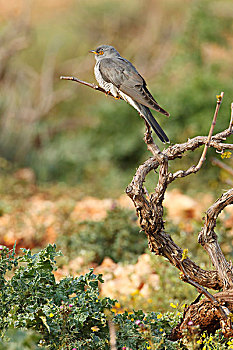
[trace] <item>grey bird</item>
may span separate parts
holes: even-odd
[[[169,117],[169,113],[159,106],[147,88],[146,82],[133,65],[127,59],[123,58],[115,48],[109,45],[101,45],[95,50],[91,50],[90,52],[95,54],[96,63],[94,69],[96,79],[100,86],[108,93],[110,92],[116,99],[122,98],[137,110],[140,115],[146,120],[163,143],[170,141],[167,136],[153,116],[150,110],[150,108]]]

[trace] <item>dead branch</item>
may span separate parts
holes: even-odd
[[[70,80],[78,83],[89,87],[93,89],[104,93],[109,96],[114,97],[110,92],[106,93],[106,91],[102,88],[99,86],[95,84],[89,83],[81,80],[75,77],[67,76],[60,76],[60,79],[63,80]]]
[[[233,270],[232,265],[227,262],[222,252],[217,240],[217,236],[214,230],[216,223],[217,218],[220,212],[228,205],[233,204],[233,189],[230,189],[217,200],[207,211],[204,225],[198,237],[198,241],[204,248],[207,252],[213,264],[217,271],[220,278],[223,282],[224,286],[224,290],[228,289],[233,288]]]
[[[150,131],[147,126],[144,139],[153,156],[138,168],[135,175],[126,190],[127,195],[131,198],[135,206],[137,214],[140,220],[140,224],[147,236],[150,250],[156,254],[164,256],[176,267],[182,272],[181,276],[183,281],[192,285],[200,292],[206,296],[207,300],[201,301],[195,305],[195,312],[200,312],[200,307],[208,313],[211,321],[218,318],[219,324],[228,336],[233,334],[231,322],[228,316],[232,309],[229,310],[217,301],[216,297],[211,295],[205,288],[219,289],[228,290],[233,287],[233,274],[232,265],[227,262],[217,241],[217,236],[214,231],[217,217],[221,210],[226,206],[232,203],[232,195],[233,189],[229,191],[216,201],[216,202],[207,212],[205,220],[205,224],[199,236],[199,241],[208,253],[216,271],[204,271],[189,258],[183,259],[183,250],[175,244],[170,235],[164,232],[163,209],[163,201],[165,192],[169,184],[180,177],[188,176],[197,172],[201,169],[206,157],[208,146],[222,152],[229,147],[230,150],[233,145],[224,143],[227,137],[232,134],[232,111],[229,126],[226,130],[213,136],[213,132],[216,121],[223,96],[223,92],[217,99],[217,104],[208,137],[199,136],[189,140],[185,143],[181,144],[172,145],[162,152],[154,142]],[[188,151],[196,149],[203,145],[205,146],[203,152],[197,165],[191,167],[187,170],[181,170],[175,173],[168,172],[168,162],[173,159],[180,158]],[[148,196],[144,188],[144,182],[149,172],[159,168],[159,178],[154,193]],[[207,320],[205,325],[197,313],[192,322],[196,325],[202,325],[201,330],[211,328]],[[189,316],[189,312],[185,318],[176,333],[181,335],[184,326],[187,330]]]
[[[227,321],[228,316],[230,312],[229,310],[225,308],[225,311],[224,309],[215,297],[211,294],[203,287],[201,286],[196,282],[191,279],[186,272],[184,267],[183,266],[183,260],[177,262],[180,264],[182,272],[181,277],[181,278],[184,282],[188,283],[196,288],[199,293],[205,295],[207,299],[209,299],[212,303],[218,310],[219,312],[219,316]]]
[[[221,94],[222,95],[217,96],[217,103],[213,119],[205,145],[202,154],[198,163],[196,166],[192,166],[187,170],[186,171],[180,170],[173,174],[173,176],[170,176],[169,181],[170,182],[174,181],[177,178],[179,178],[187,176],[193,173],[195,173],[199,171],[203,164],[206,158],[207,151],[208,147],[210,147],[211,140],[216,122],[221,103],[224,95],[223,91]],[[214,145],[211,146],[214,147]]]
[[[200,170],[201,165],[203,164],[208,146],[216,146],[211,143],[211,138],[223,95],[218,99],[216,109],[208,138],[200,136],[191,140],[182,145],[178,145],[170,146],[167,150],[161,151],[155,144],[147,126],[145,137],[144,138],[148,148],[154,156],[141,165],[138,169],[130,185],[127,187],[126,192],[133,201],[138,215],[140,219],[141,226],[145,231],[148,237],[150,249],[157,254],[163,255],[175,266],[182,270],[176,260],[177,256],[181,259],[183,250],[176,245],[168,235],[163,232],[164,228],[163,215],[163,208],[162,204],[165,192],[169,183],[170,183],[180,176],[187,176]],[[173,174],[168,171],[168,160],[180,157],[186,150],[195,149],[202,144],[206,145],[204,152],[201,157],[197,167],[193,166],[187,171],[180,171]],[[189,276],[196,282],[210,289],[210,278],[213,287],[213,276],[209,278],[213,271],[206,271],[200,270],[192,261],[185,261],[186,269],[189,268]],[[149,198],[145,196],[143,184],[147,175],[150,171],[158,168],[160,165],[158,183],[153,194]],[[226,132],[231,133],[232,121]],[[223,140],[220,132],[217,136],[217,140]],[[219,287],[219,279],[216,279],[214,285]],[[226,136],[225,130],[222,135]],[[225,284],[222,281],[221,287]],[[182,146],[182,153],[180,146]]]
[[[146,129],[144,139],[148,149],[152,153],[152,157],[145,161],[137,170],[131,182],[126,189],[126,194],[130,197],[134,204],[141,226],[148,238],[148,244],[151,251],[157,255],[161,255],[168,259],[170,263],[181,271],[181,277],[183,281],[192,285],[201,293],[205,295],[206,299],[199,301],[187,308],[182,321],[174,330],[173,339],[177,339],[182,336],[183,330],[188,328],[188,324],[191,318],[193,325],[199,325],[200,331],[206,330],[213,331],[221,327],[226,336],[233,336],[233,329],[229,315],[233,310],[233,301],[226,303],[225,300],[229,297],[230,289],[233,288],[233,269],[231,263],[227,262],[222,252],[217,240],[217,236],[214,230],[216,224],[216,220],[221,210],[233,202],[233,189],[228,191],[217,200],[208,210],[205,219],[204,225],[199,235],[198,240],[203,246],[208,253],[216,271],[206,271],[200,268],[197,264],[187,257],[183,256],[184,252],[172,239],[170,235],[166,233],[163,218],[163,202],[165,193],[169,184],[178,178],[190,175],[199,172],[206,158],[207,151],[210,146],[219,152],[223,152],[227,149],[233,149],[233,145],[223,142],[232,134],[233,118],[233,103],[231,106],[231,113],[230,122],[228,128],[214,136],[213,133],[222,100],[224,93],[222,92],[217,98],[217,103],[213,119],[208,136],[198,136],[193,138],[182,144],[178,144],[172,145],[162,151],[154,142],[149,125],[146,122]],[[168,166],[168,162],[177,158],[181,159],[186,152],[195,150],[204,145],[204,149],[197,165],[193,166],[186,170],[180,170],[175,173],[170,172]],[[151,171],[158,170],[159,175],[157,184],[153,193],[149,195],[144,185],[146,177]],[[61,79],[72,80],[99,91],[106,92],[98,86],[85,82],[73,77],[60,77]],[[213,296],[204,288],[218,289],[223,288],[225,294],[221,294],[221,302],[218,298],[218,293]]]
[[[182,269],[177,262],[177,258],[182,259],[183,250],[175,244],[171,237],[164,232],[163,209],[163,205],[164,195],[168,185],[179,177],[183,177],[198,172],[203,164],[205,159],[208,147],[212,147],[219,151],[232,148],[231,144],[222,143],[232,134],[232,128],[233,112],[231,112],[231,117],[229,127],[225,130],[213,136],[213,132],[217,117],[224,93],[222,92],[217,98],[217,103],[216,108],[208,137],[204,136],[198,136],[193,138],[182,144],[178,144],[172,145],[162,152],[154,142],[150,128],[146,122],[146,130],[144,139],[148,149],[152,153],[153,157],[149,159],[139,167],[132,181],[126,189],[126,193],[133,201],[138,215],[140,219],[140,224],[148,237],[150,249],[157,254],[165,256],[171,263],[182,271]],[[183,262],[186,271],[191,279],[195,282],[207,288],[218,289],[222,288],[224,284],[216,271],[205,271],[198,266],[188,258]],[[197,166],[191,166],[187,171],[181,170],[173,174],[168,171],[168,161],[178,158],[182,158],[183,154],[188,151],[193,151],[203,145],[205,146]],[[154,193],[149,196],[144,186],[145,179],[149,172],[159,168],[159,179]],[[71,80],[99,91],[106,93],[102,88],[97,85],[86,82],[74,77],[61,76],[60,79]]]
[[[210,129],[206,144],[205,145],[203,152],[198,164],[195,169],[195,171],[201,170],[200,169],[204,162],[206,158],[207,150],[210,145],[210,142],[213,134],[214,128],[215,127],[218,114],[220,107],[224,94],[224,92],[221,92],[221,95],[217,96],[217,103],[213,119]]]

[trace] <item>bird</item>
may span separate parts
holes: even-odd
[[[106,94],[112,94],[117,99],[121,98],[127,102],[138,111],[138,112],[151,127],[163,143],[169,143],[169,139],[163,130],[153,116],[150,109],[152,109],[167,116],[171,115],[159,105],[149,91],[146,83],[144,79],[139,73],[130,61],[122,57],[118,51],[112,45],[102,45],[93,50],[88,51],[95,54],[96,63],[94,69],[95,77],[100,87],[106,91]]]

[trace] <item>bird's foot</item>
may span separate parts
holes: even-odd
[[[114,99],[119,100],[120,98],[119,94],[118,96],[114,97]]]
[[[106,91],[105,94],[106,96],[111,95],[111,92],[110,91]]]

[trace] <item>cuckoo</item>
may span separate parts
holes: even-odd
[[[96,63],[95,66],[94,71],[96,79],[99,84],[107,93],[111,93],[116,99],[121,98],[127,102],[138,111],[138,112],[152,128],[159,138],[163,143],[170,142],[167,136],[153,116],[150,109],[152,109],[169,117],[169,113],[159,106],[149,91],[146,83],[142,76],[138,72],[131,62],[121,56],[117,50],[113,47],[108,45],[101,45],[95,50],[91,50],[90,52],[95,54]]]

